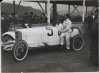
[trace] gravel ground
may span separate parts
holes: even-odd
[[[28,55],[26,59],[21,62],[17,62],[14,60],[11,52],[3,52],[2,55],[2,72],[6,73],[7,72],[16,72],[16,73],[20,72],[24,72],[28,73],[29,72],[93,72],[98,71],[98,67],[92,66],[91,61],[89,60],[89,56],[90,52],[89,49],[90,40],[87,38],[85,38],[85,42],[84,46],[82,50],[77,52],[73,51],[70,51],[68,54],[65,50],[57,48],[41,48],[30,50]]]

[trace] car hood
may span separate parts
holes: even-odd
[[[28,28],[21,29],[17,29],[16,31],[19,31],[24,34],[32,34],[35,33],[33,34],[42,33],[45,29],[46,31],[46,27],[50,27],[55,28],[52,26],[44,26],[40,27],[42,26],[38,27]]]

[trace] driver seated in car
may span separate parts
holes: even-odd
[[[67,14],[64,16],[64,20],[62,26],[63,24],[63,30],[59,31],[61,32],[61,37],[60,35],[61,39],[61,44],[60,42],[61,46],[61,49],[63,47],[64,43],[64,36],[66,40],[66,49],[69,50],[70,48],[70,40],[72,29],[71,31],[72,23],[69,18],[71,17]]]

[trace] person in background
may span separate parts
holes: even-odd
[[[99,12],[97,8],[95,11],[95,17],[93,23],[93,25],[91,27],[91,39],[90,52],[90,58],[92,62],[93,65],[98,66],[99,66],[99,46],[98,48],[99,41],[98,43],[99,39],[99,21],[98,17],[99,15],[98,14]]]
[[[14,23],[14,13],[10,13],[12,14],[9,14],[9,21],[12,26]]]
[[[43,12],[42,14],[42,23],[47,23],[47,18],[45,14]]]
[[[72,23],[70,19],[70,17],[67,13],[64,17],[63,26],[63,30],[60,32],[62,33],[61,36],[61,45],[63,48],[64,42],[64,36],[66,39],[66,47],[68,51],[70,48],[70,43],[71,31]]]
[[[94,20],[94,14],[92,12],[89,16],[88,14],[88,18],[87,16],[85,23],[86,21],[86,27],[85,27],[88,34],[90,35],[90,30]]]
[[[38,18],[36,14],[34,16],[34,23],[37,24],[38,22],[38,20],[37,22]]]
[[[29,27],[31,27],[34,22],[34,19],[33,12],[30,12],[29,19]]]
[[[27,27],[25,25],[26,23],[29,24],[29,16],[28,12],[25,12],[23,18],[22,23],[22,27],[25,28]]]
[[[1,23],[1,34],[2,34],[8,31],[10,24],[9,18],[7,17],[5,13],[2,14]]]

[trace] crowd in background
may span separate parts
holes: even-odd
[[[45,15],[45,14],[40,15],[42,16],[37,16],[32,13],[34,12],[27,13],[29,12],[26,12],[23,17],[22,23],[22,27],[25,27],[25,25],[23,24],[28,23],[30,28],[32,25],[32,24],[45,23],[46,23],[46,19],[47,19]]]
[[[38,24],[43,23],[47,23],[47,18],[45,14],[43,12],[41,15],[37,15],[32,12],[26,12],[20,15],[18,14],[11,13],[7,13],[1,12],[1,24],[2,30],[1,28],[2,32],[3,33],[7,32],[11,25],[15,25],[16,26],[21,25],[22,29],[23,28],[27,27],[25,25],[26,22],[30,28],[31,26],[32,28],[32,24]],[[81,18],[77,18],[77,17],[73,19],[71,17],[71,20],[76,22],[77,21],[81,21],[79,19]],[[64,17],[63,15],[57,15],[57,19]],[[53,24],[53,20],[51,16],[50,22]],[[57,23],[59,22],[58,20]],[[6,26],[6,27],[5,28],[5,26]]]
[[[25,27],[25,25],[23,24],[28,23],[29,25],[30,28],[32,24],[46,23],[47,22],[47,18],[43,12],[40,16],[33,14],[33,12],[25,12],[22,16],[12,13],[7,14],[7,13],[2,12],[1,15],[1,23],[2,33],[7,32],[11,24],[12,25],[17,25],[21,24],[22,27]]]

